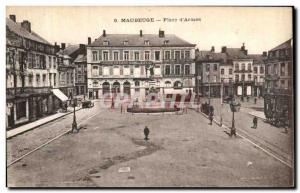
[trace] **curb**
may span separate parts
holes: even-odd
[[[28,131],[32,130],[36,128],[44,125],[59,119],[68,115],[74,112],[72,111],[73,112],[69,112],[61,116],[56,118],[43,123],[39,125],[37,125],[33,127],[23,131],[10,136],[7,136],[7,131],[6,134],[6,139],[10,139],[14,137],[27,132]],[[76,112],[82,109],[82,107],[76,110],[74,111]]]

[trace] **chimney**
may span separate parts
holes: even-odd
[[[56,41],[54,45],[55,53],[59,52],[60,48],[59,44],[58,46]]]
[[[83,44],[79,44],[79,48],[81,49],[85,49],[85,45]]]
[[[65,43],[61,43],[61,49],[64,50],[66,45]]]
[[[213,54],[215,51],[215,50],[214,46],[212,46],[211,51]]]
[[[106,30],[103,30],[103,37],[106,37]]]
[[[141,29],[140,31],[140,37],[142,37],[143,36],[142,31]]]
[[[22,21],[21,26],[27,30],[27,31],[31,33],[31,23],[27,20],[23,20],[23,23]]]
[[[265,50],[262,55],[264,56],[262,57],[267,57],[267,52]]]
[[[9,17],[12,21],[16,22],[16,15],[9,15]]]
[[[221,53],[226,53],[227,51],[227,47],[225,46],[224,45],[221,49]]]
[[[245,51],[245,44],[244,42],[241,48],[242,51]]]
[[[163,30],[159,30],[159,38],[164,38],[165,37],[164,32]]]
[[[91,37],[88,37],[88,45],[92,44],[91,43]]]

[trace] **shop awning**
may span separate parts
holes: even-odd
[[[62,101],[67,101],[68,99],[68,97],[62,92],[58,89],[52,89],[53,94],[57,97]]]

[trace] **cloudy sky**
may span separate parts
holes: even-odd
[[[188,41],[197,45],[200,50],[207,50],[214,46],[218,52],[222,46],[233,47],[240,47],[244,42],[249,53],[261,53],[274,47],[292,37],[292,9],[287,7],[283,8],[277,7],[180,7],[87,7],[68,7],[6,7],[6,15],[15,14],[19,22],[23,20],[30,20],[33,32],[34,31],[52,43],[56,42],[61,43],[61,42],[74,44],[81,43],[87,43],[87,37],[94,39],[101,35],[104,28],[107,33],[117,33],[121,34],[130,33],[139,33],[140,28],[145,33],[157,33],[160,28],[166,33],[175,34]],[[120,18],[154,18],[155,22],[149,23],[134,23],[136,22],[125,23],[119,22]],[[187,22],[182,22],[178,21],[181,18],[201,18],[201,21]],[[163,18],[177,19],[178,22],[164,22]],[[114,22],[116,18],[118,22]]]

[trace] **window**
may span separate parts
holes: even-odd
[[[46,79],[46,74],[43,74],[43,82],[45,85]]]
[[[169,40],[165,40],[164,43],[164,45],[167,45],[169,42]]]
[[[17,108],[16,114],[16,118],[19,119],[26,117],[26,109],[27,111],[26,106],[26,101],[24,101],[16,103],[16,110]]]
[[[260,74],[264,74],[264,67],[262,65],[260,68]]]
[[[136,86],[135,91],[137,92],[141,91],[140,90],[139,86],[140,88],[140,82],[139,81],[135,81],[135,88]]]
[[[165,51],[165,60],[170,60],[170,51]]]
[[[145,45],[149,45],[150,44],[149,40],[145,40],[144,43]]]
[[[255,74],[254,79],[254,81],[257,82],[257,76]]]
[[[155,60],[158,61],[160,60],[160,51],[155,51]]]
[[[124,51],[124,60],[129,60],[129,51]]]
[[[252,69],[254,69],[254,73],[257,73],[258,72],[258,68],[256,66]]]
[[[150,51],[145,51],[145,60],[149,60],[150,58]]]
[[[175,51],[175,60],[179,60],[180,58],[180,51]]]
[[[52,57],[50,56],[48,56],[49,66],[49,68],[52,68]]]
[[[251,71],[251,63],[248,63],[248,71]]]
[[[221,69],[221,74],[224,75],[224,69]]]
[[[175,68],[175,73],[176,75],[180,75],[180,65],[176,65]]]
[[[56,86],[56,73],[55,73],[53,78],[54,80],[54,86]]]
[[[282,86],[284,87],[285,85],[285,80],[282,80],[280,81]]]
[[[281,76],[284,76],[285,74],[285,63],[281,63],[281,68],[280,72]]]
[[[237,81],[238,83],[239,79],[239,75],[237,73],[235,76],[235,81]]]
[[[97,61],[97,57],[98,55],[97,51],[92,51],[92,55],[93,61]]]
[[[124,45],[128,45],[128,41],[126,39],[123,43]]]
[[[245,81],[245,74],[242,74],[241,76],[241,80],[244,81]]]
[[[183,85],[182,84],[180,81],[176,81],[174,84],[174,89],[181,89]]]
[[[140,60],[139,52],[137,51],[135,52],[134,53],[134,58],[136,61]]]
[[[56,64],[57,60],[56,62],[56,57],[53,57],[53,68],[56,69]]]
[[[239,64],[237,63],[235,63],[235,70],[238,71],[239,69]]]
[[[103,45],[107,46],[108,44],[109,46],[109,41],[103,41]]]
[[[246,64],[242,63],[242,70],[245,71],[245,65]]]
[[[92,69],[92,76],[98,76],[98,66],[93,66]]]
[[[67,71],[67,85],[69,82],[69,73]]]
[[[165,84],[166,87],[171,87],[171,82],[170,81],[166,81]]]
[[[185,65],[185,74],[188,75],[190,74],[190,66],[189,65]]]
[[[231,83],[233,81],[232,78],[229,78],[229,82]]]
[[[233,71],[231,67],[229,70],[229,75],[232,75]]]
[[[38,86],[40,83],[40,75],[38,74],[36,76],[36,80]]]
[[[209,72],[210,70],[210,64],[206,64],[206,72]]]
[[[185,59],[190,59],[190,51],[185,51]]]
[[[115,61],[119,60],[119,53],[117,52],[113,52],[113,60]]]
[[[214,71],[217,71],[218,69],[218,65],[216,64],[214,64]]]
[[[170,75],[171,73],[170,65],[166,65],[165,68],[165,73],[166,75]]]
[[[98,87],[98,82],[96,81],[93,82],[93,87]]]
[[[251,74],[248,74],[248,79],[250,82],[252,77]]]
[[[104,61],[108,61],[108,51],[103,51],[103,59]]]

